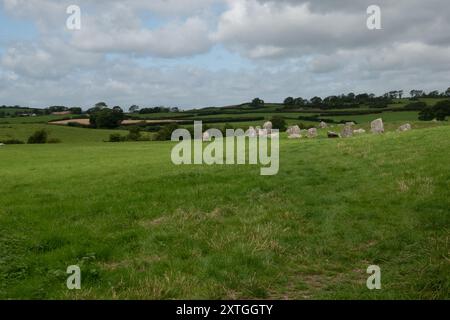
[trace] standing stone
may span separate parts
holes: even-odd
[[[207,131],[203,133],[203,141],[211,141],[211,139],[210,135]]]
[[[385,133],[384,132],[384,124],[382,119],[380,118],[381,119],[377,119],[371,122],[371,129],[372,133],[377,134]]]
[[[310,130],[309,128],[307,135],[308,133],[308,138],[314,138],[318,136],[318,132],[316,128],[311,128]]]
[[[320,128],[323,129],[324,129],[328,127],[327,123],[326,123],[323,121],[321,121],[319,125]]]
[[[328,131],[328,138],[340,138],[340,135],[338,133],[330,131]]]
[[[257,131],[257,135],[261,137],[267,136],[268,134],[268,130],[266,129],[258,129]]]
[[[366,133],[366,130],[361,128],[359,129],[353,130],[353,133],[356,134],[362,134]]]
[[[288,137],[290,139],[297,139],[302,137],[301,132],[301,131],[298,125],[294,125],[296,126],[292,126],[287,129]]]
[[[271,134],[273,126],[272,122],[269,121],[267,122],[263,125],[263,129],[266,130],[267,134]]]
[[[250,126],[246,133],[246,137],[247,136],[251,138],[253,138],[257,137],[257,133],[254,127],[251,126],[251,128]]]
[[[353,122],[348,122],[344,125],[349,126],[355,126],[355,123]]]
[[[412,130],[412,126],[408,123],[406,124],[405,124],[399,127],[398,131],[401,132],[408,131]]]
[[[295,134],[300,135],[301,133],[301,131],[298,125],[294,125],[296,126],[292,126],[288,128],[286,132],[289,134],[287,135],[293,135]]]
[[[351,126],[347,125],[348,126],[345,126],[341,134],[342,137],[344,138],[348,138],[353,136],[353,130]]]

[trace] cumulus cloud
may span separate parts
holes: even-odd
[[[286,96],[296,95],[306,97],[356,91],[368,91],[380,94],[389,89],[444,89],[450,85],[448,75],[450,68],[450,21],[447,17],[450,7],[448,0],[377,0],[382,10],[382,30],[371,31],[366,28],[366,10],[373,0],[319,0],[154,0],[150,1],[130,0],[2,0],[2,8],[7,16],[32,23],[37,28],[37,35],[30,41],[8,41],[8,45],[0,48],[0,103],[32,105],[69,104],[87,106],[99,100],[107,100],[112,104],[173,105],[192,107],[238,103],[259,96],[268,101],[280,101]],[[67,31],[65,24],[67,18],[66,9],[69,4],[78,4],[82,10],[82,29],[78,31]],[[243,68],[234,68],[235,61],[217,61],[212,49],[227,51]]]

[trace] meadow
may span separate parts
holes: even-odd
[[[50,126],[51,135],[62,140],[61,144],[0,146],[0,299],[333,299],[450,299],[449,229],[450,225],[450,174],[448,163],[450,152],[450,127],[445,123],[426,123],[412,122],[414,131],[399,133],[393,130],[406,119],[396,118],[386,124],[390,132],[383,135],[368,134],[346,139],[325,139],[326,130],[321,130],[319,139],[289,140],[282,134],[279,175],[269,177],[259,176],[259,166],[174,166],[169,158],[173,142],[102,143],[113,130],[98,130]],[[11,136],[23,139],[43,124],[2,124],[0,128],[0,137]],[[369,291],[366,286],[366,268],[374,263],[382,269],[382,290]],[[68,265],[80,265],[82,273],[82,290],[69,291],[66,287]]]

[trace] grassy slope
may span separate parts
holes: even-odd
[[[62,126],[42,124],[0,124],[0,141],[14,138],[26,142],[29,136],[33,134],[36,130],[45,129],[49,132],[49,138],[58,138],[64,143],[80,143],[101,142],[108,139],[111,133],[121,133],[126,134],[126,131],[114,130],[100,130],[77,128]]]
[[[261,177],[257,166],[188,166],[174,167],[170,161],[171,143],[77,144],[8,146],[0,148],[0,160],[8,166],[0,166],[0,298],[449,298],[450,269],[448,261],[449,209],[450,205],[448,159],[450,155],[450,127],[444,126],[403,133],[389,133],[382,136],[367,135],[346,140],[282,141],[280,173],[273,177]],[[79,263],[83,273],[83,291],[69,292],[65,288],[66,266]],[[375,292],[367,290],[365,269],[371,264],[381,265],[383,290]]]

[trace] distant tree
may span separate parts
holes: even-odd
[[[434,112],[431,107],[426,107],[426,108],[422,110],[419,114],[419,120],[424,121],[430,121],[436,118]]]
[[[132,113],[137,113],[139,111],[140,107],[136,105],[132,105],[131,107],[130,105],[129,112]]]
[[[294,99],[294,104],[298,106],[302,106],[306,104],[305,98],[304,100],[302,97],[297,97],[299,98]]]
[[[256,99],[253,99],[250,105],[253,107],[263,107],[265,103],[262,99],[258,98],[254,98]]]
[[[90,121],[91,125],[97,128],[115,128],[120,125],[124,118],[124,114],[121,108],[114,109],[104,108],[94,112],[90,114]]]
[[[435,98],[439,97],[440,93],[439,95],[439,91],[435,90],[433,91],[431,91],[428,95],[428,97]]]
[[[273,129],[277,129],[281,131],[280,132],[284,131],[288,128],[285,127],[287,126],[286,122],[284,118],[280,116],[273,116],[271,120],[273,127]]]
[[[95,108],[101,109],[106,108],[107,108],[107,104],[104,102],[99,102],[95,104]]]
[[[404,92],[403,90],[399,90],[398,92],[398,96],[401,100],[402,99]]]
[[[313,105],[320,105],[322,102],[322,98],[321,98],[317,96],[312,98],[310,99],[312,100],[310,100]]]
[[[82,109],[79,107],[71,107],[73,108],[69,108],[69,111],[73,114],[82,114]]]
[[[445,92],[445,96],[450,97],[450,86]]]
[[[161,128],[158,132],[156,136],[156,140],[161,141],[171,140],[172,134],[177,128],[178,130],[178,126],[176,123],[172,123]],[[208,130],[206,129],[204,128],[204,130]]]
[[[293,97],[287,97],[284,101],[284,105],[289,106],[290,106],[294,105],[295,101]]]
[[[436,104],[432,109],[436,119],[440,121],[444,121],[446,118],[446,117],[450,116],[450,100],[446,100],[436,103]]]
[[[171,109],[170,107],[170,112],[175,113],[181,112],[180,111],[178,107],[172,107]]]
[[[115,106],[114,108],[113,106],[113,111],[118,112],[119,112],[123,113],[123,109],[119,106]]]
[[[411,97],[414,98],[419,98],[423,96],[424,96],[424,91],[422,90],[411,90],[410,93]]]

